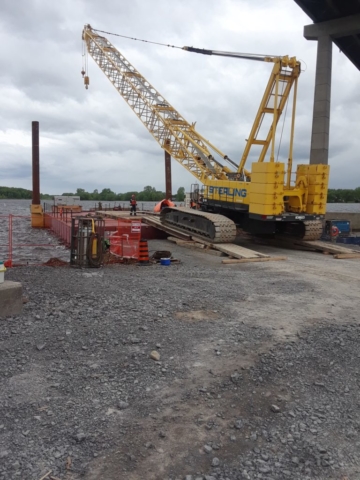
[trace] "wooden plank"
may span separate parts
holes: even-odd
[[[178,238],[170,236],[169,237],[168,235],[167,240],[173,243],[176,243],[178,240]]]
[[[217,244],[212,243],[199,237],[189,235],[172,227],[165,226],[161,223],[159,218],[143,216],[143,222],[154,226],[172,235],[168,239],[176,244],[180,245],[176,239],[177,238],[188,241],[187,245],[189,249],[191,244],[190,240],[193,239],[194,243],[205,245],[235,258],[267,258],[270,256],[238,245],[225,243]],[[202,247],[195,246],[195,248],[200,248]]]
[[[296,250],[301,251],[305,251],[314,252],[314,248],[312,248],[308,246],[298,245],[289,240],[281,239],[268,239],[270,238],[264,239],[260,239],[256,238],[254,241],[255,245],[259,244],[260,245],[267,245],[273,247],[284,249]]]
[[[193,249],[197,248],[202,249],[202,253],[206,253],[215,256],[226,256],[226,254],[217,250],[213,249],[206,245],[207,244],[192,241],[188,241],[180,240],[178,238],[169,236],[171,237],[166,238],[170,241],[170,242],[175,243],[180,246],[184,246],[186,248],[193,248]]]
[[[246,258],[250,259],[251,258],[268,258],[269,255],[262,254],[253,250],[233,244],[226,244],[212,244],[212,247],[235,258]]]
[[[220,251],[209,248],[208,249],[205,245],[193,242],[183,242],[181,243],[177,243],[178,245],[186,248],[193,249],[193,250],[198,249],[203,253],[209,254],[215,256],[222,256],[226,257],[227,255],[224,253]]]
[[[289,237],[281,236],[276,236],[276,238],[262,240],[261,243],[269,245],[276,247],[296,250],[311,251],[320,252],[328,254],[342,254],[357,253],[357,251],[341,246],[338,244],[331,243],[319,240],[307,241]],[[256,242],[260,242],[260,240],[256,239]]]
[[[209,248],[219,251],[231,257],[238,258],[267,258],[270,256],[259,252],[234,244],[221,243],[221,244],[212,243],[199,237],[192,235],[193,240],[198,243],[202,243]]]
[[[360,258],[360,253],[346,253],[342,254],[338,254],[334,255],[334,258],[339,259],[356,259]]]
[[[356,253],[356,251],[350,249],[345,247],[339,246],[338,244],[330,243],[322,241],[309,241],[295,240],[294,242],[295,244],[300,245],[320,251],[326,251],[333,254],[339,254],[343,253],[345,254],[352,253]]]
[[[191,241],[186,241],[178,239],[176,242],[177,245],[195,249],[195,248],[200,249],[205,249],[205,246],[206,245]]]
[[[278,261],[287,260],[287,257],[261,257],[257,258],[252,258],[232,259],[226,259],[222,260],[222,264],[236,264],[254,262],[259,262]]]

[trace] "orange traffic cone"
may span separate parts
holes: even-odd
[[[149,263],[149,257],[148,244],[147,240],[145,240],[141,239],[139,243],[139,264],[142,265],[148,265]]]

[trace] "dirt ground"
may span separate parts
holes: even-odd
[[[97,270],[42,267],[15,268],[6,272],[6,279],[22,282],[27,301],[22,315],[0,320],[0,479],[39,479],[46,474],[62,480],[178,480],[297,479],[356,480],[360,478],[360,405],[358,396],[360,377],[360,260],[336,260],[331,255],[258,246],[257,251],[289,257],[287,261],[222,265],[220,257],[179,247],[166,241],[151,241],[150,250],[170,250],[182,263],[170,266],[116,265]],[[159,361],[149,357],[155,350],[160,356]]]

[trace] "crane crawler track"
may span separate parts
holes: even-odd
[[[284,230],[283,235],[276,235],[276,238],[283,239],[295,239],[305,241],[309,241],[318,240],[321,238],[323,231],[323,225],[321,220],[306,220],[302,222],[290,223],[284,226],[288,227]]]
[[[318,240],[320,239],[322,235],[323,229],[322,221],[320,220],[312,220],[308,221],[304,221],[303,224],[304,222],[305,231],[302,240],[307,241],[314,240]]]
[[[236,235],[236,226],[234,222],[228,218],[222,215],[209,213],[180,207],[167,207],[162,210],[160,216],[161,222],[165,225],[174,226],[177,228],[193,234],[211,243],[230,243],[234,242]]]

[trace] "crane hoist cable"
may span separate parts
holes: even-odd
[[[201,49],[192,47],[184,46],[183,47],[164,43],[147,40],[115,33],[105,31],[93,28],[91,29],[95,32],[103,33],[105,34],[128,39],[130,40],[153,44],[166,47],[189,51],[190,52],[199,53],[207,55],[214,55],[230,57],[236,58],[240,58],[253,60],[264,61],[264,58],[273,58],[277,56],[273,55],[255,54],[235,52],[217,51],[206,49]]]
[[[179,49],[182,49],[182,47],[177,46],[158,42],[142,39],[137,38],[119,34],[109,32],[97,29],[92,28],[93,31],[119,37],[141,42],[154,44],[167,47]]]

